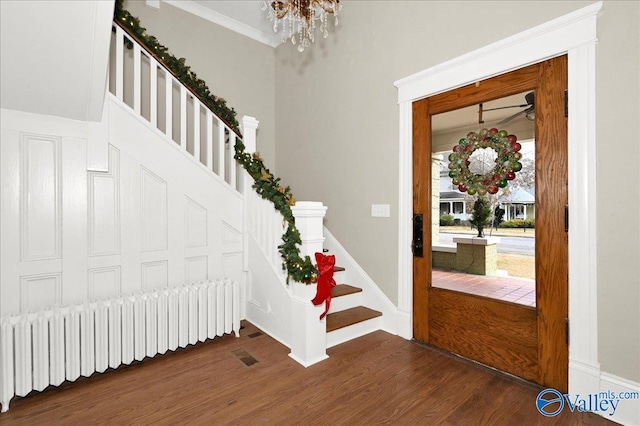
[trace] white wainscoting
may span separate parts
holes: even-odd
[[[108,172],[88,172],[88,208],[89,256],[110,255],[120,254],[121,235],[120,186],[120,151],[113,146],[109,146],[108,153]]]
[[[1,208],[0,315],[16,314],[54,306],[102,300],[147,290],[224,277],[242,282],[242,250],[243,236],[242,195],[143,119],[112,96],[107,96],[105,122],[100,126],[54,117],[1,109],[2,135],[0,181]],[[95,138],[105,139],[109,139],[107,171],[88,171],[87,148]],[[96,128],[104,132],[96,136]]]

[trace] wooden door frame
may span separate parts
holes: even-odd
[[[570,338],[569,357],[569,392],[588,391],[599,388],[600,370],[598,359],[597,318],[596,174],[595,89],[595,53],[597,16],[603,8],[602,1],[591,5],[460,57],[396,81],[399,107],[399,196],[398,335],[408,339],[413,338],[413,258],[411,250],[413,197],[412,118],[412,105],[414,101],[564,54],[568,54],[568,104],[570,113],[568,126],[569,198],[569,295]]]
[[[565,207],[567,203],[567,132],[565,112],[565,93],[567,86],[567,57],[563,55],[484,80],[413,102],[414,179],[413,214],[424,214],[424,223],[432,223],[432,174],[431,170],[432,140],[431,120],[433,116],[524,92],[536,91],[535,147],[536,203],[536,308],[502,302],[432,287],[431,234],[429,227],[424,231],[425,257],[414,257],[414,319],[414,339],[428,343],[566,393],[568,358],[565,322],[568,317],[567,282],[568,277],[567,236],[565,225]]]

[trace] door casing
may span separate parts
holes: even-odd
[[[412,186],[412,103],[417,100],[556,56],[568,54],[568,103],[570,115],[568,126],[569,166],[569,202],[573,208],[569,211],[569,306],[570,318],[569,387],[571,392],[587,392],[600,386],[600,366],[598,361],[597,268],[597,255],[596,146],[595,112],[596,106],[596,68],[597,18],[603,8],[602,0],[593,4],[476,50],[408,76],[393,83],[398,89],[399,119],[398,239],[398,293],[397,334],[411,340],[413,333],[413,286],[411,240]]]

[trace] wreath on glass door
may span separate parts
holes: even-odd
[[[516,173],[522,169],[522,165],[519,160],[523,157],[520,152],[521,146],[515,135],[510,135],[507,131],[494,128],[489,129],[483,128],[478,133],[470,131],[465,138],[460,139],[458,145],[453,146],[453,151],[449,156],[449,175],[452,179],[453,184],[462,192],[466,192],[470,195],[477,195],[496,194],[500,188],[505,188],[509,182],[515,179]]]

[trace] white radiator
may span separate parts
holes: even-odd
[[[3,413],[8,410],[10,400],[15,396],[25,396],[33,390],[41,391],[50,385],[58,386],[65,381],[74,381],[81,376],[86,376],[150,357],[233,332],[239,337],[240,320],[238,283],[230,280],[219,280],[171,288],[109,300],[48,310],[0,319],[0,401]]]

